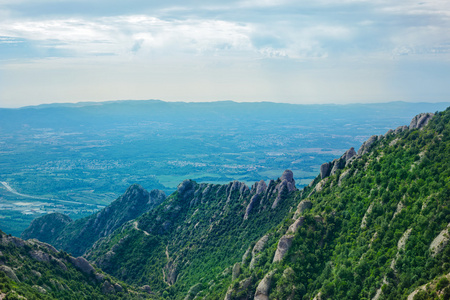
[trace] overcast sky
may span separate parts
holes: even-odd
[[[119,99],[159,99],[167,101],[266,101],[296,103],[330,103],[412,101],[450,101],[450,0],[421,1],[389,0],[318,0],[310,1],[268,0],[195,1],[101,0],[0,0],[0,107],[16,107],[40,103],[112,100]]]

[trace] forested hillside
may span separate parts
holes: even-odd
[[[417,115],[408,126],[402,126],[381,136],[372,136],[356,152],[352,147],[338,159],[322,165],[320,174],[307,186],[301,190],[296,190],[292,172],[288,170],[277,180],[257,182],[251,187],[236,181],[226,185],[197,183],[187,179],[179,185],[177,190],[158,206],[135,219],[125,223],[111,234],[101,238],[86,252],[85,257],[106,272],[128,283],[140,286],[148,285],[156,297],[167,299],[396,299],[449,299],[450,248],[448,244],[450,224],[450,108],[443,112]]]
[[[49,243],[74,255],[78,256],[82,255],[99,239],[110,234],[126,222],[135,218],[152,209],[161,203],[166,197],[165,193],[159,190],[147,191],[140,186],[135,184],[129,187],[125,193],[105,208],[90,216],[73,221],[67,216],[57,213],[48,214],[34,220],[28,229],[22,233],[21,237],[25,239],[35,238],[41,241]]]
[[[148,284],[162,295],[170,299],[183,298],[191,286],[214,279],[217,275],[227,277],[223,272],[228,266],[241,258],[253,241],[282,221],[295,202],[295,184],[291,171],[286,171],[279,179],[270,181],[268,185],[263,181],[256,183],[249,189],[245,184],[236,181],[226,185],[202,184],[187,180],[180,184],[177,191],[158,207],[95,244],[86,257],[107,272],[128,282],[140,285]],[[223,294],[227,287],[217,286],[216,294]]]
[[[130,286],[114,278],[95,268],[83,258],[75,258],[63,251],[59,252],[50,245],[34,240],[24,241],[6,234],[0,231],[0,299],[14,300],[19,299],[115,299],[153,299],[148,292]]]

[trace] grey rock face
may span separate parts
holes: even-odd
[[[59,252],[53,246],[44,242],[42,242],[36,239],[31,239],[27,241],[30,244],[37,245],[46,249],[51,252],[55,253]]]
[[[4,272],[6,276],[13,280],[14,281],[18,283],[21,281],[17,278],[17,277],[14,271],[9,267],[5,265],[0,265],[0,271]]]
[[[394,132],[396,134],[400,133],[408,129],[408,126],[404,125],[405,126],[400,126],[395,129]]]
[[[33,250],[29,252],[30,256],[34,259],[41,262],[49,262],[50,260],[50,255],[47,254],[40,250]]]
[[[233,194],[233,192],[238,191],[239,195],[240,200],[241,199],[249,192],[249,188],[248,187],[245,183],[237,181],[232,181],[234,182],[229,183],[226,189],[226,192],[228,196],[227,201],[228,202],[230,201]]]
[[[265,275],[265,276],[258,285],[256,289],[255,294],[254,300],[269,300],[269,292],[273,275],[275,274],[276,270],[272,270],[272,271]]]
[[[103,281],[105,282],[102,285],[101,290],[103,294],[111,294],[115,293],[115,290],[113,285],[107,281]]]
[[[395,130],[389,129],[385,134],[385,136],[389,136],[388,135],[396,133],[393,131]]]
[[[415,116],[412,120],[409,126],[409,129],[420,129],[427,125],[430,120],[434,115],[433,113],[422,113],[420,114]]]
[[[235,291],[231,285],[229,288],[224,298],[224,300],[229,300],[233,299],[232,296],[233,292],[234,293],[244,294],[248,289],[252,283],[253,282],[252,277],[249,277],[239,282],[239,285]],[[243,296],[238,299],[240,299],[244,300],[245,299],[251,299],[249,295],[243,295]]]
[[[237,263],[233,266],[232,273],[232,279],[233,281],[238,278],[241,272],[241,267],[239,263]]]
[[[291,192],[296,190],[295,184],[295,180],[293,178],[293,172],[290,170],[285,170],[283,174],[280,178],[281,182],[275,187],[275,191],[279,193],[278,194],[277,197],[272,206],[272,209],[276,208],[278,204],[281,200],[281,194],[285,191],[283,190],[287,190],[287,192]]]
[[[364,142],[360,148],[357,153],[358,156],[361,156],[367,153],[370,149],[374,142],[378,140],[378,136],[376,135],[372,135],[368,140]]]
[[[295,220],[293,224],[289,227],[287,233],[290,233],[295,234],[298,230],[303,224],[305,219],[305,217],[300,217],[299,219]]]
[[[257,185],[256,190],[256,194],[260,194],[266,191],[267,187],[267,186],[264,180],[260,180],[259,184],[258,182]]]
[[[284,257],[291,246],[294,238],[294,236],[290,234],[287,234],[280,238],[273,260],[273,263],[281,261]]]
[[[252,188],[251,192],[255,192],[255,193],[252,197],[246,209],[246,212],[244,216],[244,220],[248,219],[249,214],[257,201],[260,199],[260,195],[266,191],[267,190],[267,186],[264,180],[260,180],[262,181],[255,183],[252,187]]]
[[[325,163],[321,165],[320,170],[321,179],[323,179],[331,175],[335,175],[338,170],[343,169],[357,157],[357,153],[353,147],[352,147],[344,153],[339,159],[336,159],[331,162]],[[369,146],[374,142],[372,141],[371,141]],[[362,148],[365,145],[363,144]]]
[[[346,151],[342,157],[347,161],[353,157],[357,155],[357,154],[354,148],[352,146],[350,149]]]
[[[185,199],[185,198],[189,197],[192,193],[194,193],[195,186],[193,181],[186,179],[188,180],[185,180],[181,183],[178,185],[177,190],[178,194]]]
[[[257,263],[259,261],[260,255],[259,255],[266,245],[269,237],[268,235],[265,235],[261,238],[260,238],[253,248],[252,251],[252,257],[249,268],[251,269],[255,268],[254,267]]]
[[[93,267],[85,258],[81,257],[76,258],[72,257],[70,257],[70,260],[75,267],[81,271],[86,274],[90,274],[94,272],[95,270]]]
[[[242,258],[242,262],[241,262],[243,266],[244,266],[251,253],[251,247],[249,247],[244,254]]]
[[[141,287],[141,291],[142,290],[148,293],[149,294],[153,293],[152,292],[151,288],[149,287],[151,286],[145,285]]]
[[[304,212],[304,211],[312,208],[312,202],[309,200],[305,200],[307,199],[303,200],[298,204],[297,209],[294,215],[294,219],[298,219],[296,218]]]
[[[449,236],[450,222],[447,227],[439,233],[439,234],[431,243],[429,248],[431,252],[431,255],[434,257],[442,251],[448,243],[450,239]]]
[[[176,282],[178,273],[177,272],[177,266],[171,259],[166,265],[164,268],[165,272],[164,272],[166,279],[165,277],[165,281],[172,285]]]
[[[332,167],[332,163],[330,162],[329,162],[321,165],[320,169],[320,173],[321,179],[328,177],[331,172]]]

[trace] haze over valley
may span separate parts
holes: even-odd
[[[299,189],[312,181],[322,163],[338,157],[350,147],[358,148],[370,135],[385,133],[388,129],[407,124],[414,115],[422,111],[435,111],[445,108],[449,103],[407,103],[332,105],[294,105],[290,104],[217,102],[207,103],[172,103],[152,100],[46,105],[16,109],[0,109],[1,164],[0,181],[5,183],[0,185],[1,225],[4,230],[19,236],[33,218],[49,212],[63,212],[74,218],[86,216],[110,203],[120,195],[132,184],[138,183],[147,189],[161,189],[168,195],[185,179],[192,179],[198,182],[223,183],[239,180],[250,186],[256,181],[274,179],[286,169],[292,169]]]

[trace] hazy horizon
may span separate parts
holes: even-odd
[[[323,0],[312,3],[284,0],[235,0],[225,4],[218,1],[182,1],[160,2],[135,1],[125,4],[121,1],[53,0],[0,0],[0,107],[14,107],[59,102],[100,101],[126,99],[163,99],[167,101],[215,101],[227,99],[240,102],[264,101],[294,103],[339,103],[409,101],[441,102],[449,100],[450,64],[450,2],[440,1],[414,3],[410,1]]]
[[[21,106],[0,106],[0,109],[19,109],[31,107],[47,106],[58,105],[66,105],[81,106],[91,104],[105,104],[115,102],[136,102],[154,101],[158,101],[168,103],[187,103],[185,104],[194,103],[219,103],[223,102],[242,103],[246,104],[255,103],[287,104],[290,105],[325,105],[323,106],[332,105],[344,106],[347,105],[368,105],[400,103],[413,104],[445,104],[450,105],[450,101],[438,101],[434,102],[420,101],[394,101],[365,102],[356,102],[340,103],[336,102],[322,103],[294,103],[286,102],[264,101],[246,101],[224,100],[200,101],[186,101],[178,100],[168,101],[160,99],[116,99],[118,100],[84,101],[62,102],[44,102],[36,104],[27,105]]]

